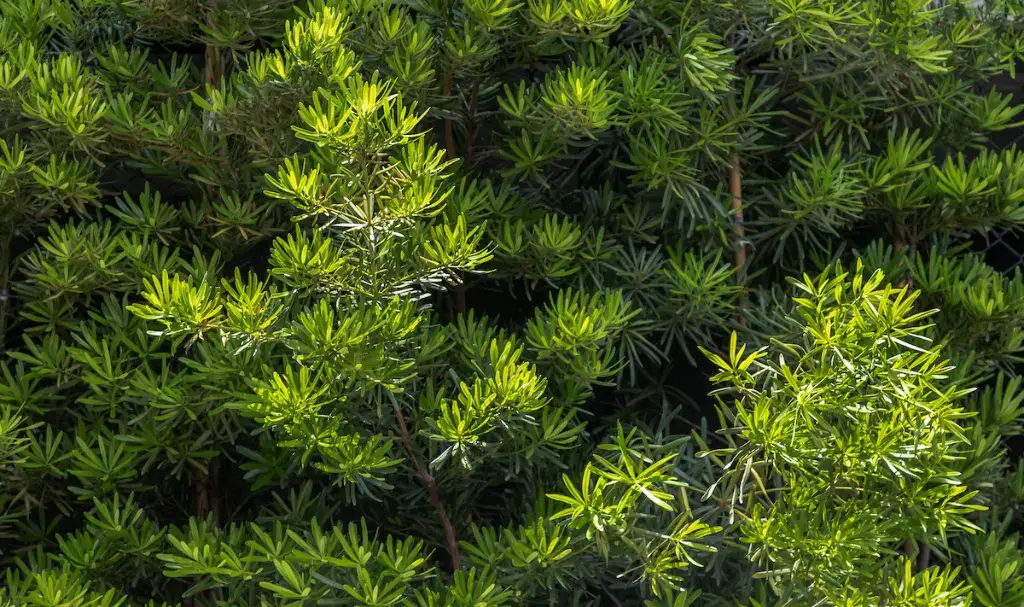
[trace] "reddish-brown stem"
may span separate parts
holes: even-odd
[[[195,507],[197,519],[205,519],[208,514],[212,514],[213,522],[217,523],[219,519],[219,501],[216,489],[217,480],[216,475],[216,462],[211,460],[206,474],[197,482]],[[205,67],[204,82],[211,87],[218,86],[223,75],[222,70],[222,58],[215,46],[207,45],[205,51]],[[227,166],[225,143],[222,139],[219,144],[221,156],[220,165],[223,171]],[[221,597],[221,589],[212,589],[201,594],[212,599],[217,603]],[[207,195],[212,199],[215,194],[213,186],[207,185]],[[204,577],[196,577],[196,584],[202,583]]]
[[[220,502],[217,491],[218,477],[218,464],[215,459],[209,462],[206,474],[199,478],[197,484],[195,510],[196,518],[201,520],[212,514],[213,524],[218,524],[220,520]],[[205,591],[200,595],[212,598],[218,602],[221,597],[221,591],[218,587]],[[197,584],[202,583],[204,577],[200,576],[195,579]]]
[[[900,266],[906,266],[906,274],[899,282],[897,286],[912,288],[913,284],[909,264],[913,263],[913,259],[916,249],[916,241],[912,236],[908,237],[906,229],[901,222],[897,226],[894,238],[893,250],[895,255],[906,249],[906,255],[900,262]]]
[[[918,571],[923,571],[930,566],[930,547],[926,544],[921,547],[920,553],[918,557],[917,567]]]
[[[729,172],[729,188],[731,196],[730,211],[733,218],[734,252],[735,279],[739,285],[743,283],[746,269],[747,257],[742,201],[742,190],[741,167],[738,153],[733,153]],[[741,313],[737,318],[742,327],[746,325],[746,317]],[[745,289],[741,301],[741,307],[745,307],[746,299]]]
[[[452,160],[457,157],[457,153],[454,138],[454,128],[452,120],[449,118],[444,119],[444,129],[445,147],[447,159]],[[446,78],[443,87],[443,95],[446,101],[451,97],[452,93],[453,76],[449,73]]]
[[[212,461],[208,472],[200,481],[197,486],[196,501],[196,515],[202,518],[212,511],[216,518],[216,506],[211,499],[212,495],[211,487],[213,466]],[[211,87],[217,86],[221,77],[220,68],[220,58],[217,49],[211,45],[207,45],[205,52],[205,83]],[[212,186],[208,186],[208,194],[213,198],[213,191]],[[226,158],[222,158],[221,162],[222,168],[225,164]]]
[[[908,539],[904,541],[903,551],[907,559],[911,559],[913,555],[914,548],[914,544],[912,540]]]
[[[468,169],[472,163],[474,150],[475,128],[475,117],[477,109],[478,95],[478,83],[474,83],[471,90],[471,96],[467,119],[466,145],[464,162],[464,166]],[[454,299],[455,312],[459,315],[463,315],[467,312],[465,274],[458,271],[459,283],[455,286]],[[453,129],[451,120],[445,120],[446,153],[449,159],[454,158],[456,153],[453,136]],[[446,82],[446,96],[451,95],[451,77]]]
[[[465,164],[467,168],[471,165],[473,159],[475,130],[475,123],[477,108],[479,83],[474,83],[471,90],[471,96],[468,114]]]
[[[210,510],[210,487],[208,475],[203,475],[198,481],[196,486],[195,509],[195,514],[197,519],[201,520],[205,519]],[[195,576],[195,583],[197,586],[203,583],[205,576]],[[196,596],[211,596],[210,591],[203,591]],[[197,598],[192,598],[191,603],[192,607],[197,606]]]
[[[455,288],[455,310],[458,315],[463,315],[467,312],[465,274],[460,271],[459,274],[459,281]]]
[[[196,517],[201,519],[206,517],[211,512],[209,495],[210,491],[209,478],[204,476],[197,484],[196,491],[196,498],[195,509]]]
[[[205,54],[205,83],[210,87],[218,87],[224,75],[223,64],[223,57],[216,47],[207,44]],[[228,164],[226,142],[223,138],[217,138],[217,148],[220,154],[220,167],[222,171],[226,171]],[[207,185],[207,191],[208,195],[211,199],[215,196],[213,186]]]
[[[8,276],[10,272],[11,258],[11,251],[13,236],[7,233],[0,242],[0,352],[5,351],[5,341],[7,322],[8,303],[10,296],[10,289],[8,283]]]
[[[461,567],[461,561],[458,541],[451,523],[441,499],[434,479],[422,466],[415,454],[410,434],[403,414],[400,407],[396,406],[395,411],[401,440],[407,452],[417,474],[427,490],[432,504],[437,512],[445,534],[451,559],[452,569],[458,571]]]
[[[219,78],[217,66],[218,62],[218,54],[216,48],[211,45],[207,45],[205,53],[206,66],[205,73],[205,83],[210,86],[216,86]]]

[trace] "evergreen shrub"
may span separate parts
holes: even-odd
[[[642,605],[656,607],[1019,607],[1024,604],[1024,469],[1019,460],[1024,401],[1018,365],[1024,352],[1024,274],[978,245],[1024,226],[1024,153],[992,139],[1023,124],[1022,106],[996,84],[1013,78],[1024,48],[1020,0],[351,0],[2,0],[0,9],[0,606],[74,607]]]

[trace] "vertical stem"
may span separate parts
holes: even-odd
[[[474,83],[471,90],[471,96],[467,119],[467,130],[464,166],[468,171],[473,159],[475,132],[475,119],[477,108],[479,83]],[[454,305],[456,314],[463,315],[467,312],[466,295],[466,278],[464,272],[458,272],[459,281],[455,288],[455,301]],[[446,120],[446,139],[451,142],[452,136],[451,122]],[[454,152],[454,144],[447,150],[450,158]]]
[[[733,219],[735,279],[740,285],[744,282],[747,260],[744,222],[742,204],[742,184],[740,159],[738,153],[734,153],[729,170],[729,187],[731,195],[730,210]],[[741,313],[737,318],[742,327],[746,325],[746,317]],[[744,290],[741,302],[741,308],[746,307],[746,290]]]
[[[900,280],[897,286],[912,288],[913,284],[912,276],[910,274],[910,266],[913,262],[913,257],[916,252],[916,238],[909,234],[905,224],[901,221],[897,221],[894,237],[893,250],[896,255],[906,248],[906,255],[904,259],[900,261],[900,265],[904,267],[907,273],[905,277]]]
[[[918,571],[923,571],[930,566],[930,547],[926,544],[922,545],[920,553],[918,557],[917,567]]]
[[[219,523],[219,507],[216,487],[217,479],[217,460],[210,460],[206,472],[199,480],[196,487],[196,502],[195,506],[197,519],[204,519],[211,513],[214,524]],[[204,81],[208,87],[218,87],[223,76],[222,69],[222,58],[216,47],[208,44],[205,49],[205,58]],[[217,604],[221,599],[221,588],[207,590],[199,595],[210,599]],[[219,141],[218,147],[221,155],[220,166],[223,171],[227,168],[227,155],[224,141]],[[210,113],[205,116],[204,129],[208,131],[213,131],[213,115]],[[207,194],[212,200],[216,194],[212,185],[207,185]],[[203,578],[198,576],[196,583],[201,583]]]
[[[198,480],[196,488],[195,514],[198,519],[204,519],[210,512],[210,485],[208,474],[203,476]]]
[[[207,45],[205,52],[205,71],[204,80],[206,85],[210,87],[218,87],[222,79],[223,75],[222,57],[217,48],[211,45]],[[221,156],[220,165],[221,170],[226,170],[228,165],[227,162],[226,143],[222,138],[218,143],[217,148]],[[207,113],[204,128],[209,131],[213,131],[213,117],[212,113]],[[212,199],[215,195],[214,189],[212,185],[207,185],[207,194]]]
[[[215,458],[209,462],[206,473],[197,480],[196,490],[195,519],[204,520],[211,514],[214,525],[220,524],[220,508],[217,490],[218,462]],[[197,597],[204,597],[212,599],[216,604],[222,599],[222,591],[219,587],[200,592],[191,602],[195,607]],[[203,582],[204,576],[197,576],[194,581],[197,585]]]
[[[216,504],[212,502],[213,493],[212,486],[215,462],[211,461],[206,473],[197,485],[196,502],[196,515],[203,519],[208,513],[213,512],[216,520]],[[207,86],[214,87],[218,86],[221,78],[220,69],[220,58],[218,50],[213,45],[207,45],[205,52],[206,61],[204,79]],[[208,115],[204,126],[205,130],[212,130],[212,115]],[[212,198],[214,194],[211,186],[208,186],[208,193]],[[222,168],[226,163],[226,158],[222,158],[221,163]]]
[[[197,479],[195,499],[195,517],[197,521],[201,521],[205,519],[209,511],[209,483],[208,474],[204,474]],[[198,593],[189,599],[191,607],[196,607],[199,603],[199,597],[208,596],[208,591],[204,591]],[[204,576],[195,576],[194,584],[198,586],[204,582]]]
[[[454,139],[454,128],[452,120],[449,117],[444,120],[444,134],[446,155],[447,159],[452,160],[457,157],[457,152]],[[442,93],[446,101],[451,97],[452,93],[453,80],[453,76],[450,72],[444,81]]]
[[[910,538],[904,541],[903,551],[905,555],[906,559],[910,560],[914,554],[914,543]]]
[[[467,313],[465,274],[459,270],[459,282],[455,286],[455,311],[459,316],[463,315]]]
[[[479,83],[477,82],[472,85],[468,117],[467,118],[467,136],[466,147],[465,164],[467,168],[471,165],[473,159],[475,130],[475,123],[477,108]]]
[[[11,249],[13,241],[13,233],[9,231],[5,233],[0,241],[0,352],[5,351],[5,342],[7,326],[7,320],[8,304],[10,296],[9,278],[11,259]]]
[[[395,411],[401,439],[417,474],[428,491],[431,502],[437,512],[444,531],[451,559],[452,569],[458,571],[461,567],[461,562],[459,544],[452,525],[442,502],[434,479],[422,466],[414,452],[411,437],[403,414],[400,407],[396,404]]]

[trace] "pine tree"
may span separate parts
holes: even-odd
[[[1024,155],[992,144],[992,135],[1024,124],[1013,96],[994,87],[1024,52],[1019,3],[910,0],[571,0],[489,1],[11,0],[0,4],[0,555],[5,574],[0,605],[599,605],[778,607],[1009,607],[1021,604],[1023,467],[1010,456],[1024,416],[1019,364],[1024,344],[1024,275],[994,266],[974,246],[992,234],[1024,225]]]

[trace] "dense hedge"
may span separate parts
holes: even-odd
[[[1016,0],[933,4],[926,0],[311,0],[10,0],[0,3],[0,566],[6,570],[0,606],[246,605],[608,605],[769,607],[1018,607],[1024,603],[1024,555],[1020,541],[1024,467],[1008,449],[1023,427],[1024,395],[1016,367],[1024,350],[1024,275],[989,265],[969,244],[1024,225],[1024,152],[992,146],[992,138],[1020,125],[1022,105],[986,84],[1011,75],[1024,50]]]

